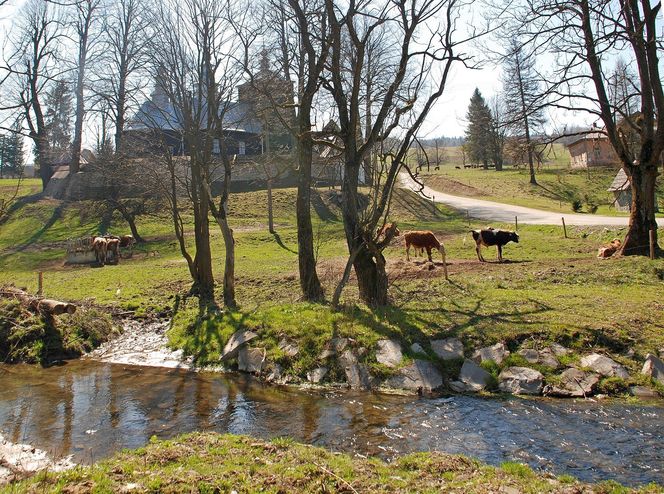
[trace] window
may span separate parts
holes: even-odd
[[[243,141],[239,141],[238,144],[238,154],[241,155],[245,155],[246,153],[246,149],[245,142]]]
[[[213,154],[220,154],[220,146],[219,139],[214,139],[213,142]]]

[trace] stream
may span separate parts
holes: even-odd
[[[334,390],[310,390],[262,385],[249,377],[160,368],[153,368],[79,360],[48,368],[23,365],[0,365],[0,432],[10,441],[30,444],[59,457],[71,454],[76,462],[93,463],[121,449],[141,447],[154,435],[163,439],[194,430],[211,430],[269,438],[285,435],[301,442],[356,454],[379,456],[387,460],[403,453],[434,450],[468,455],[494,465],[507,461],[525,462],[536,469],[571,475],[590,482],[612,479],[631,486],[656,481],[664,486],[664,404],[660,401],[635,405],[616,400],[598,401],[470,397],[424,398]]]

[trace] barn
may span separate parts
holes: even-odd
[[[613,204],[617,211],[625,211],[629,212],[631,209],[632,196],[631,191],[631,184],[624,170],[621,168],[618,172],[607,191],[612,193],[614,197]]]

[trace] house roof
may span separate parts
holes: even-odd
[[[621,191],[626,190],[630,188],[630,181],[625,172],[624,169],[621,168],[618,172],[613,181],[607,190],[608,192]]]
[[[602,131],[593,131],[595,132],[590,132],[586,134],[575,136],[573,140],[567,143],[567,147],[570,147],[579,142],[586,140],[600,140],[608,139],[607,135]]]
[[[179,131],[183,130],[181,119],[181,112],[168,99],[160,100],[158,104],[152,98],[142,104],[140,108],[128,124],[128,130],[168,130]],[[249,104],[242,102],[223,102],[220,108],[220,115],[223,111],[223,119],[222,124],[225,130],[230,130],[257,134],[262,131],[260,123],[252,114]],[[205,119],[207,115],[203,114],[201,120]]]

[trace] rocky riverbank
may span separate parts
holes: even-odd
[[[525,344],[511,350],[502,342],[486,347],[471,349],[459,338],[434,339],[404,347],[400,341],[389,339],[378,340],[374,348],[361,348],[353,338],[332,338],[306,368],[297,370],[290,364],[297,361],[303,343],[283,337],[277,341],[279,359],[272,358],[258,331],[237,330],[225,341],[216,370],[236,370],[275,384],[303,384],[322,385],[343,382],[352,389],[414,392],[418,393],[445,392],[471,393],[482,392],[499,392],[523,395],[539,395],[561,397],[586,398],[595,395],[631,395],[643,398],[657,398],[664,389],[664,363],[660,357],[649,353],[635,373],[637,355],[619,358],[624,364],[605,354],[597,352],[580,353],[557,343],[543,345]],[[184,351],[168,349],[168,321],[143,323],[129,320],[124,322],[124,331],[120,336],[105,343],[85,357],[112,363],[191,369],[196,367],[193,356],[184,356]]]
[[[40,471],[60,472],[73,468],[76,464],[68,457],[56,460],[50,457],[47,452],[35,448],[27,444],[18,444],[10,441],[0,434],[0,485],[21,480],[26,478]]]

